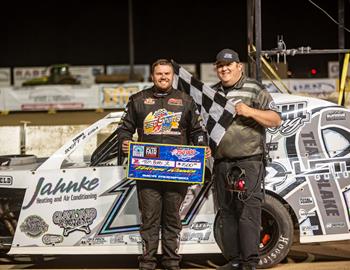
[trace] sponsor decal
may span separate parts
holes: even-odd
[[[300,227],[303,232],[310,231],[317,231],[319,230],[319,226],[317,225],[307,225],[305,226],[300,226]]]
[[[306,111],[307,106],[307,102],[299,102],[295,103],[276,104],[281,114],[283,121],[280,127],[274,128],[269,128],[268,131],[273,134],[279,133],[282,135],[287,137],[292,135],[307,122],[310,120],[310,113]]]
[[[320,179],[317,182],[317,186],[318,186],[325,212],[327,216],[340,216],[340,214],[337,203],[335,199],[334,193],[332,189],[332,186],[329,180],[323,175],[319,175]]]
[[[278,107],[276,105],[274,101],[271,101],[268,105],[269,109],[273,110],[278,111]]]
[[[124,235],[118,234],[120,235],[115,235],[110,237],[109,240],[110,238],[110,244],[114,245],[113,244],[125,243],[124,239]]]
[[[130,202],[130,198],[134,195],[136,191],[135,186],[136,184],[134,180],[125,178],[125,179],[106,191],[102,196],[113,196],[117,198],[108,211],[108,213],[104,218],[98,231],[97,235],[106,235],[110,236],[122,233],[136,232],[140,230],[140,225],[137,221],[129,223],[124,223],[120,224],[115,220],[123,220],[123,213],[126,203]],[[192,213],[196,213],[206,200],[207,200],[211,185],[206,185],[202,188],[199,184],[191,187],[188,192],[191,192],[190,200],[186,195],[184,203],[187,206],[182,205],[181,209],[182,223],[184,228],[190,225],[196,216]],[[114,240],[117,243],[124,242],[121,234],[120,237],[116,236]],[[182,238],[187,239],[191,239],[190,233],[188,233]],[[209,239],[210,233],[209,233],[202,236],[203,240],[205,238]],[[139,214],[137,208],[135,208],[135,214]]]
[[[96,126],[86,132],[88,133],[86,134],[83,132],[76,137],[71,141],[73,141],[71,145],[67,148],[65,150],[65,154],[66,154],[73,150],[79,143],[87,138],[87,136],[89,136],[98,130],[99,128],[100,127]]]
[[[302,209],[299,209],[299,214],[300,218],[305,219],[309,217],[315,217],[316,215],[316,213],[314,212],[308,212],[304,209],[300,208]]]
[[[81,239],[80,244],[83,245],[104,245],[107,241],[104,237],[100,237],[86,238],[85,237]]]
[[[140,235],[138,234],[131,234],[130,236],[129,234],[129,239],[131,242],[138,243],[142,243],[142,239]]]
[[[187,232],[189,231],[183,232],[183,234],[181,236],[181,241],[208,241],[212,232],[210,229],[206,229],[208,230],[198,231],[193,231]]]
[[[279,256],[286,247],[287,247],[290,240],[288,237],[284,237],[283,235],[280,235],[277,245],[268,253],[267,254],[260,257],[259,265],[261,265],[266,264],[271,262],[273,263]],[[260,243],[260,248],[262,248],[264,247],[262,243]]]
[[[148,158],[159,158],[159,147],[157,146],[146,146],[145,149],[145,157]]]
[[[328,223],[326,224],[326,228],[330,229],[331,228],[344,228],[345,226],[345,222],[335,222],[333,223]]]
[[[58,225],[59,227],[64,229],[62,234],[66,237],[71,233],[75,231],[81,231],[88,235],[91,231],[90,226],[93,222],[97,215],[97,210],[94,208],[82,208],[80,209],[76,209],[60,211],[56,211],[53,215],[52,219],[54,224]]]
[[[301,170],[301,161],[293,162],[293,166],[295,167],[295,172],[297,175],[301,175],[314,176],[316,180],[320,180],[320,176],[323,175],[328,178],[331,175],[335,177],[335,179],[339,179],[343,177],[348,179],[348,172],[350,167],[350,163],[348,158],[336,158],[332,159],[327,157],[326,159],[308,159],[308,163],[309,167],[305,170]],[[308,156],[311,157],[318,158],[320,153],[318,149],[309,147],[308,150]]]
[[[66,154],[76,147],[77,145],[78,143],[79,145],[80,140],[84,140],[86,137],[87,136],[83,133],[80,134],[76,136],[78,137],[76,137],[71,141],[73,141],[72,144],[65,149],[65,154]]]
[[[271,143],[266,143],[266,145],[268,149],[268,151],[277,151],[278,149],[278,142],[269,142]]]
[[[152,105],[155,104],[155,99],[151,98],[147,98],[144,100],[144,104],[148,105]]]
[[[71,201],[76,200],[86,200],[91,199],[96,200],[97,198],[97,194],[80,194],[78,195],[71,195],[70,197],[66,195],[64,196],[64,200],[66,201],[73,200]]]
[[[183,104],[182,99],[179,99],[171,98],[168,100],[168,104],[171,105],[178,106],[182,106]]]
[[[271,186],[272,190],[275,191],[283,189],[285,187],[286,181],[288,177],[292,172],[287,170],[283,164],[274,161],[272,162],[268,162],[268,164],[266,168],[266,174],[265,181],[266,185]]]
[[[346,120],[346,116],[345,112],[341,111],[336,111],[328,113],[326,115],[326,120],[328,121],[345,120]]]
[[[170,112],[165,109],[161,109],[154,112],[150,112],[146,117],[144,120],[144,132],[146,135],[151,134],[155,135],[170,134],[177,135],[181,134],[179,130],[178,132],[179,123],[181,118],[182,112]]]
[[[205,136],[202,135],[198,136],[197,141],[197,145],[201,145],[199,144],[204,142],[204,137]],[[203,124],[201,123],[202,128],[203,126]]]
[[[211,227],[211,224],[207,222],[196,222],[191,225],[191,229],[196,230],[205,230]]]
[[[11,186],[13,184],[13,180],[12,176],[10,176],[0,175],[0,186]]]
[[[349,217],[350,215],[350,189],[346,189],[348,190],[344,191],[343,196],[344,194],[344,198],[347,206],[348,212],[347,210]]]
[[[135,145],[133,148],[133,156],[138,157],[144,157],[144,146],[139,145]]]
[[[182,148],[176,148],[172,150],[171,154],[177,157],[178,159],[183,160],[187,160],[192,158],[196,156],[196,155],[200,153],[194,149],[190,148],[185,148],[186,147]]]
[[[64,238],[62,235],[52,234],[44,234],[42,238],[42,242],[46,245],[54,245],[60,243],[62,243]]]
[[[310,205],[314,203],[314,202],[312,197],[300,197],[299,200],[299,205]]]
[[[58,194],[63,195],[61,194],[68,193],[80,193],[80,194],[84,191],[91,191],[99,186],[99,178],[94,178],[90,180],[85,177],[80,181],[75,181],[73,180],[69,181],[66,179],[61,178],[55,185],[51,182],[45,183],[45,177],[40,177],[33,195],[29,202],[26,206],[23,206],[23,209],[27,209],[33,204],[36,199],[38,203],[43,203],[48,202],[52,203],[52,198],[39,198],[39,196],[54,196]],[[44,199],[46,201],[40,201]]]
[[[40,236],[48,230],[48,224],[46,224],[44,220],[39,216],[35,215],[30,215],[32,216],[28,216],[20,226],[20,230],[26,234],[27,236],[36,238]]]

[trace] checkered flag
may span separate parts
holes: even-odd
[[[174,67],[175,77],[174,75],[173,87],[184,91],[193,97],[197,105],[209,135],[209,145],[214,154],[229,125],[231,124],[236,113],[234,107],[235,103],[241,100],[234,101],[231,99],[229,100],[218,92],[196,79],[186,70],[175,62],[171,61]]]

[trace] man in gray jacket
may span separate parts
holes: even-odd
[[[242,100],[235,105],[236,116],[221,141],[215,154],[214,171],[215,185],[222,226],[221,225],[222,252],[229,261],[226,265],[218,267],[219,270],[250,269],[255,269],[259,261],[259,249],[260,237],[262,192],[261,185],[262,180],[265,175],[265,128],[280,126],[281,118],[271,96],[261,84],[256,81],[245,76],[243,72],[243,66],[237,53],[230,49],[224,49],[217,54],[215,65],[220,82],[212,87],[228,99]]]

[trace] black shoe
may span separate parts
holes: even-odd
[[[215,269],[218,270],[240,270],[242,269],[239,263],[234,263],[230,261],[231,262],[229,262],[226,264],[222,266],[219,266]]]

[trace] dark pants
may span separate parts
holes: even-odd
[[[141,214],[141,227],[140,232],[142,240],[143,253],[139,258],[139,268],[155,269],[157,265],[156,254],[158,249],[159,237],[159,232],[161,228],[162,257],[161,261],[164,268],[169,268],[178,267],[181,257],[178,253],[180,238],[180,233],[182,228],[181,219],[179,211],[187,192],[188,185],[177,183],[170,183],[151,181],[143,181],[139,180],[137,184],[139,207]]]
[[[238,160],[223,160],[215,162],[214,167],[216,197],[221,215],[220,226],[220,235],[222,242],[223,255],[229,260],[235,263],[239,263],[243,265],[250,265],[255,266],[259,261],[259,248],[260,238],[261,216],[261,204],[262,198],[261,181],[265,171],[260,155],[254,157]],[[227,174],[233,165],[245,170],[247,191],[245,195],[236,192],[228,191],[225,184]]]

